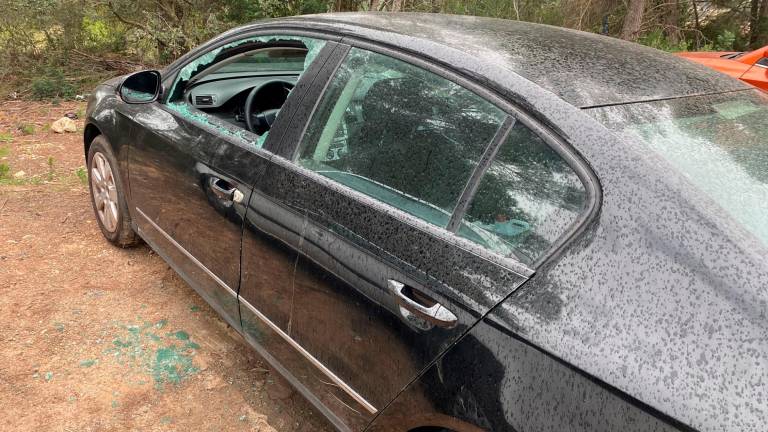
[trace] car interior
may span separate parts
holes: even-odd
[[[303,71],[308,50],[300,41],[281,41],[278,43],[265,44],[260,42],[246,43],[218,53],[212,62],[200,66],[188,81],[182,83],[183,93],[180,97],[193,107],[226,122],[260,135],[268,131],[274,122],[277,114]]]

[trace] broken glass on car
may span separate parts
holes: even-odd
[[[279,114],[280,109],[289,95],[290,89],[299,79],[325,45],[325,41],[299,36],[281,35],[250,37],[223,45],[204,54],[189,63],[180,70],[168,97],[167,106],[185,118],[212,128],[219,133],[242,140],[257,147],[264,146],[271,125]],[[252,120],[261,113],[268,113],[271,123],[255,127],[253,122],[249,126],[245,116],[250,114]],[[250,107],[245,106],[249,93],[258,91],[258,97],[254,98]]]

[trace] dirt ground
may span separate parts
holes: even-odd
[[[72,102],[59,105],[23,102],[0,104],[0,431],[105,431],[109,430],[172,431],[323,431],[331,429],[309,405],[266,365],[222,319],[147,246],[124,250],[113,247],[102,238],[91,209],[85,177],[81,130],[85,104]],[[51,123],[66,113],[78,114],[78,133],[55,134],[48,129]]]

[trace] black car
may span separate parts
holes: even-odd
[[[179,273],[340,431],[766,431],[768,422],[768,146],[768,97],[733,79],[659,51],[597,35],[527,23],[459,16],[361,13],[308,16],[263,21],[230,31],[195,49],[160,72],[144,71],[104,83],[90,97],[84,138],[94,206],[104,237],[120,247],[143,239]]]

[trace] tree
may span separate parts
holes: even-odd
[[[750,12],[751,16],[750,25],[750,34],[749,38],[750,44],[755,47],[765,45],[768,40],[766,33],[768,33],[768,0],[752,0]],[[759,6],[755,6],[759,1]]]
[[[640,35],[640,31],[642,26],[644,13],[646,6],[646,0],[629,0],[628,10],[624,19],[620,37],[625,40],[636,41]]]

